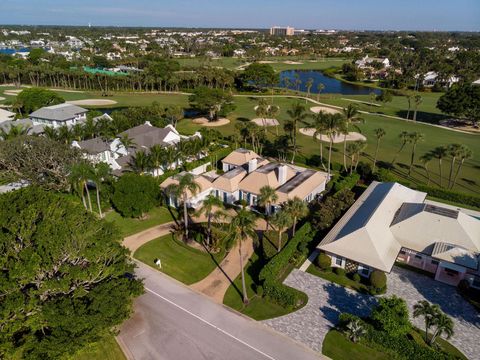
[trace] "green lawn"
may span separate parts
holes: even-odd
[[[178,241],[174,240],[172,235],[167,235],[151,241],[143,245],[134,253],[134,257],[148,265],[155,267],[154,260],[158,258],[161,260],[162,264],[160,271],[188,285],[195,283],[203,279],[215,269],[217,263],[221,262],[225,254],[224,252],[213,255],[207,253],[193,248]]]
[[[115,339],[113,335],[109,335],[99,342],[88,346],[80,351],[70,358],[70,360],[122,360],[126,359],[126,358],[118,344]]]
[[[313,264],[308,267],[307,272],[311,274],[322,278],[326,280],[340,285],[363,293],[368,293],[368,288],[365,284],[358,282],[352,280],[346,276],[342,276],[338,275],[332,271],[323,271]]]
[[[245,267],[245,279],[249,301],[248,305],[243,304],[242,297],[242,291],[241,274],[237,277],[232,285],[228,288],[223,301],[224,304],[258,321],[285,315],[293,311],[292,309],[287,309],[273,302],[269,301],[265,298],[259,297],[255,292],[258,281],[258,276],[265,263],[256,251],[260,251],[257,249],[249,260],[247,265]],[[304,305],[307,303],[308,299],[306,295],[299,292],[302,296]]]
[[[322,347],[322,353],[334,360],[388,360],[392,358],[392,355],[371,348],[361,343],[354,343],[347,339],[343,334],[336,330],[330,330],[325,337]]]
[[[142,231],[154,226],[169,222],[174,221],[172,214],[168,208],[164,207],[156,207],[147,213],[146,219],[142,220],[134,218],[124,218],[118,213],[114,210],[111,211],[106,214],[105,219],[108,221],[115,223],[120,230],[123,237],[125,237]],[[174,212],[173,208],[171,211]]]

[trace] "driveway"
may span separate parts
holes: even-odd
[[[349,312],[361,316],[369,315],[371,307],[377,302],[374,297],[350,290],[310,274],[295,269],[285,280],[285,284],[304,292],[308,295],[309,300],[306,306],[297,312],[278,318],[268,320],[264,322],[276,330],[289,336],[317,351],[321,351],[322,342],[326,333],[338,320],[338,315],[343,312]],[[449,341],[459,349],[470,359],[480,359],[480,316],[476,310],[457,293],[453,287],[438,282],[428,277],[403,269],[395,267],[388,276],[388,288],[387,295],[396,295],[406,300],[411,313],[416,302],[424,299],[430,302],[439,304],[443,311],[453,318],[455,329],[455,335]],[[411,320],[418,327],[423,327],[421,318]]]

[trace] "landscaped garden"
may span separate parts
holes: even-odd
[[[453,322],[447,315],[443,313],[437,305],[433,305],[425,301],[418,302],[414,307],[414,317],[423,317],[425,321],[425,330],[420,330],[412,326],[409,319],[408,311],[405,301],[394,296],[389,298],[381,298],[378,305],[373,308],[370,317],[362,318],[346,313],[341,314],[339,322],[335,329],[330,330],[325,337],[322,348],[322,352],[334,360],[361,359],[423,359],[427,360],[439,359],[443,360],[452,359],[467,359],[459,350],[445,340],[451,337],[454,332]]]

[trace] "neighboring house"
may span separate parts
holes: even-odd
[[[363,69],[367,68],[372,66],[372,63],[377,62],[382,64],[385,69],[390,67],[390,63],[388,58],[370,58],[367,54],[366,56],[359,60],[355,61],[355,64],[358,68]]]
[[[285,202],[296,197],[308,202],[312,200],[325,189],[328,174],[288,164],[268,161],[252,151],[240,148],[234,151],[222,160],[224,174],[219,175],[212,171],[195,177],[202,185],[202,191],[196,195],[188,199],[188,205],[194,208],[198,206],[208,194],[213,194],[229,205],[244,199],[249,206],[256,206],[260,190],[263,186],[269,186],[275,189],[278,197],[271,210],[275,211]],[[161,184],[161,188],[166,189],[171,183],[178,183],[177,177],[171,177]],[[171,195],[169,201],[171,206],[176,206],[177,200]]]
[[[14,119],[16,114],[14,113],[0,108],[0,123],[7,121],[15,120]]]
[[[55,128],[63,126],[67,126],[69,127],[85,121],[88,110],[72,104],[62,103],[64,104],[55,105],[39,109],[30,114],[29,117],[34,125],[43,125]]]
[[[367,276],[375,269],[389,273],[397,260],[434,274],[436,280],[455,286],[463,279],[467,279],[472,286],[480,288],[479,256],[480,252],[480,220],[462,212],[424,203],[427,194],[410,189],[397,183],[385,183],[373,182],[320,243],[317,247],[332,257],[332,266],[344,268],[348,271],[357,271],[363,276]]]
[[[91,162],[96,164],[102,162],[109,164],[112,170],[120,170],[121,166],[114,160],[122,156],[126,156],[128,153],[124,146],[120,143],[119,139],[116,139],[111,142],[108,142],[101,138],[94,138],[89,140],[79,141],[73,141],[71,146],[81,150],[85,153],[85,157]]]
[[[423,86],[428,87],[433,87],[436,83],[440,81],[438,72],[433,71],[429,71],[424,75],[423,80]],[[444,80],[441,81],[441,85],[445,86],[450,87],[455,83],[459,82],[460,78],[453,76],[451,76],[448,80],[444,81]]]
[[[27,134],[30,135],[39,135],[44,133],[44,125],[34,125],[30,119],[20,119],[16,120],[9,120],[1,122],[0,123],[0,128],[7,132],[9,132],[12,126],[19,126],[23,127],[27,129]]]

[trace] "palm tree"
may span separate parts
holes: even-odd
[[[126,134],[122,134],[119,139],[120,143],[124,146],[127,151],[135,146],[135,142]]]
[[[450,144],[447,148],[448,153],[451,157],[450,173],[449,174],[448,184],[447,188],[450,188],[453,177],[453,175],[456,159],[461,156],[462,152],[462,145],[460,144]]]
[[[292,236],[296,235],[295,234],[297,221],[308,214],[308,208],[305,202],[300,199],[301,198],[295,197],[293,199],[289,199],[284,206],[284,211],[293,219]]]
[[[278,245],[277,252],[280,252],[282,248],[282,236],[285,231],[293,224],[293,220],[287,212],[283,210],[280,210],[275,213],[271,219],[271,225],[275,228],[278,233]]]
[[[170,185],[167,189],[167,193],[172,194],[178,198],[182,197],[184,218],[185,236],[185,240],[188,240],[188,214],[187,203],[189,192],[191,196],[195,196],[200,190],[200,186],[195,180],[194,176],[190,173],[186,173],[178,177],[178,184],[174,184]]]
[[[297,102],[297,103],[292,104],[291,108],[287,110],[287,113],[290,118],[292,122],[293,127],[292,131],[293,153],[291,162],[293,165],[297,149],[297,126],[299,122],[304,123],[306,119],[309,115],[306,112],[305,107],[301,104]]]
[[[430,173],[428,167],[428,165],[433,158],[433,156],[431,152],[426,152],[428,153],[423,154],[419,159],[422,163],[426,172],[427,180],[427,186],[431,185],[430,184],[431,179],[430,178]]]
[[[425,329],[425,342],[429,344],[428,333],[429,329],[430,329],[434,322],[434,320],[438,315],[440,313],[440,309],[438,305],[432,304],[425,300],[421,300],[416,303],[413,308],[414,309],[413,313],[413,317],[416,318],[422,316],[424,317]]]
[[[444,313],[440,312],[433,318],[433,324],[435,327],[435,331],[434,331],[429,344],[434,344],[437,337],[443,335],[441,334],[446,334],[446,338],[449,339],[453,336],[454,332],[454,324],[451,318]]]
[[[414,106],[415,104],[413,120],[416,121],[417,115],[418,106],[423,102],[423,100],[421,96],[417,94],[417,95],[414,96]]]
[[[465,161],[471,159],[473,156],[473,151],[466,146],[462,145],[460,152],[460,162],[452,182],[451,189],[455,186],[457,178],[463,165]]]
[[[344,117],[340,114],[336,113],[337,114],[326,114],[326,120],[325,133],[329,138],[329,143],[328,166],[328,177],[330,180],[331,168],[331,158],[333,143],[334,138],[339,134],[344,134],[347,130],[345,121]]]
[[[435,158],[438,159],[439,167],[439,174],[440,178],[439,183],[440,187],[442,187],[442,172],[443,166],[442,161],[448,154],[448,148],[444,146],[441,146],[437,147],[431,151],[431,155]]]
[[[77,191],[80,195],[85,209],[92,211],[92,206],[91,199],[88,187],[88,180],[93,177],[93,172],[92,165],[86,161],[82,161],[72,166],[70,172],[70,179]],[[86,191],[88,202],[88,209],[87,207],[87,203],[85,199],[85,193]]]
[[[409,133],[410,141],[412,144],[411,160],[410,163],[408,174],[409,175],[411,174],[411,170],[413,166],[415,154],[417,143],[424,140],[425,138],[424,134],[418,132],[414,132],[410,134]]]
[[[20,136],[27,135],[29,130],[30,130],[30,127],[21,125],[11,125],[9,129],[5,130],[4,128],[0,128],[0,138],[3,140],[7,140],[15,138]]]
[[[169,105],[165,110],[165,116],[167,120],[169,120],[172,125],[176,128],[177,126],[178,121],[184,117],[184,110],[181,106],[173,105]]]
[[[325,85],[323,83],[319,83],[317,86],[317,102],[320,101],[320,93],[325,89]]]
[[[152,146],[149,150],[149,161],[153,169],[153,174],[154,176],[158,176],[160,175],[159,170],[162,166],[164,164],[165,158],[165,148],[162,146],[157,144],[157,145]]]
[[[354,343],[356,343],[366,332],[360,321],[361,320],[355,319],[357,320],[351,320],[346,326],[345,332],[348,338]]]
[[[239,248],[239,256],[241,272],[242,284],[243,301],[245,304],[248,303],[248,297],[246,288],[245,279],[243,260],[242,243],[248,238],[256,238],[255,226],[256,220],[254,213],[242,207],[241,209],[237,211],[235,215],[231,221],[230,230],[231,238],[233,242],[238,244]]]
[[[144,150],[138,152],[130,159],[129,164],[130,168],[134,171],[141,175],[148,171],[151,167],[150,159]]]
[[[351,125],[356,122],[360,122],[364,120],[360,117],[360,114],[356,105],[350,104],[349,104],[347,108],[343,108],[342,113],[345,119],[345,122],[346,130],[344,134],[343,155],[343,162],[345,171],[347,171],[346,158],[346,154],[347,138],[349,125]],[[359,132],[361,130],[357,127],[359,126],[354,125]]]
[[[310,98],[311,91],[312,85],[313,87],[314,79],[312,78],[308,78],[308,79],[305,84],[307,91],[307,97]],[[307,99],[306,102],[307,104]]]
[[[365,141],[354,141],[356,142],[349,143],[347,146],[346,152],[351,158],[350,174],[353,174],[352,173],[354,169],[356,170],[358,165],[361,152],[365,149],[367,145]]]
[[[217,218],[223,215],[224,204],[219,198],[211,194],[202,201],[202,206],[197,212],[198,215],[205,214],[207,218],[207,238],[206,244],[209,248],[211,241],[211,225],[212,219]]]
[[[393,165],[394,165],[398,156],[403,150],[407,143],[409,143],[411,140],[409,132],[403,131],[399,134],[399,137],[401,141],[401,145],[399,149],[395,155],[391,163]]]
[[[271,213],[271,209],[272,203],[274,203],[278,200],[278,196],[275,189],[267,185],[260,188],[260,193],[257,199],[258,204],[261,206],[265,207],[265,212],[267,216],[266,219],[266,230],[268,230],[269,220],[270,215]]]
[[[280,110],[279,106],[275,105],[270,105],[267,110],[267,114],[266,114],[269,119],[276,119],[280,112]],[[278,137],[278,125],[276,125],[276,134]]]
[[[410,115],[411,109],[411,103],[413,96],[412,94],[406,94],[405,97],[406,95],[408,105],[408,109],[406,117],[407,121],[408,120]]]
[[[265,121],[265,120],[267,116],[269,106],[266,99],[264,98],[260,98],[259,101],[258,105],[256,107],[255,112],[256,110],[256,115],[262,119],[262,123],[266,133],[267,129]]]
[[[382,128],[378,128],[374,130],[374,132],[377,140],[376,142],[376,146],[373,163],[373,171],[375,171],[376,167],[377,158],[380,142],[381,139],[386,135],[386,131]]]
[[[103,215],[101,207],[100,196],[100,187],[102,183],[103,182],[108,178],[109,178],[111,174],[111,170],[110,166],[106,163],[101,162],[96,165],[93,169],[93,180],[95,181],[96,195],[97,204],[100,218],[103,218]]]
[[[314,141],[319,141],[320,147],[320,158],[321,164],[324,170],[326,170],[323,160],[324,160],[323,153],[323,143],[322,136],[326,129],[328,120],[327,118],[327,114],[325,112],[321,111],[320,112],[314,115],[313,118],[313,123],[312,125],[315,130],[313,137]]]

